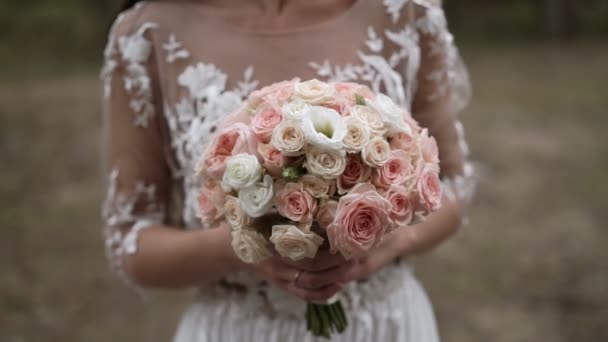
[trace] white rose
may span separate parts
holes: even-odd
[[[262,173],[262,168],[257,157],[249,154],[240,154],[230,157],[226,162],[226,170],[223,176],[222,185],[227,190],[231,189],[240,190],[251,186],[260,180]]]
[[[245,213],[241,207],[239,201],[236,197],[230,196],[226,196],[224,205],[223,210],[224,217],[226,221],[231,227],[232,229],[237,230],[246,228],[251,223],[251,219]]]
[[[339,177],[344,171],[346,167],[346,153],[342,150],[332,150],[320,148],[315,146],[312,146],[306,150],[306,159],[304,166],[310,174],[315,175],[330,180]]]
[[[307,258],[314,258],[318,249],[325,240],[313,232],[305,232],[293,225],[274,225],[272,228],[272,234],[269,240],[273,243],[276,250],[281,256],[297,261]]]
[[[367,124],[361,121],[358,117],[350,116],[344,119],[347,130],[347,134],[343,140],[343,144],[347,152],[356,153],[361,151],[364,147],[369,142],[371,134]]]
[[[239,192],[238,197],[241,204],[241,208],[251,217],[255,218],[260,217],[267,213],[272,207],[273,203],[272,201],[274,192],[273,191],[273,181],[271,176],[265,175],[262,182],[257,183],[250,187],[244,189]]]
[[[383,94],[378,94],[376,98],[373,101],[366,98],[366,104],[377,111],[382,118],[387,128],[390,135],[401,133],[411,134],[411,129],[404,119],[405,117],[404,110],[395,104],[391,98]]]
[[[297,181],[302,184],[304,190],[316,198],[327,198],[333,195],[336,187],[334,183],[330,181],[324,179],[310,174],[306,174]]]
[[[380,137],[376,137],[371,140],[364,148],[362,151],[362,161],[368,165],[372,167],[381,167],[387,162],[391,155],[391,149],[389,143],[385,139]]]
[[[368,128],[370,132],[373,136],[383,136],[387,131],[384,121],[380,114],[374,109],[368,106],[362,105],[356,105],[351,107],[350,112],[351,116],[356,118],[363,122]]]
[[[285,119],[299,121],[303,119],[311,106],[305,102],[301,100],[297,100],[286,103],[281,109],[282,114]]]
[[[291,120],[285,120],[275,128],[271,140],[271,144],[278,150],[282,152],[284,156],[291,157],[303,155],[303,150],[306,144],[306,139],[298,121]]]
[[[342,148],[343,146],[342,142],[347,133],[346,127],[339,113],[332,109],[319,106],[311,106],[308,111],[306,116],[302,121],[302,130],[309,144],[319,146],[325,148],[337,150]]]
[[[237,230],[232,232],[232,246],[235,253],[243,262],[250,264],[258,263],[272,256],[272,253],[265,238],[258,232],[250,230]]]
[[[335,90],[334,87],[327,83],[315,79],[303,82],[297,82],[294,86],[294,97],[302,100],[312,105],[318,105],[329,101],[333,99],[334,94]]]

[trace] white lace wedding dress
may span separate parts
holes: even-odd
[[[470,168],[466,162],[467,148],[457,116],[469,99],[468,78],[453,42],[439,0],[358,0],[343,14],[323,23],[290,31],[270,32],[239,29],[222,20],[209,8],[196,1],[165,0],[144,2],[119,16],[110,34],[103,71],[108,181],[107,196],[103,208],[107,251],[114,270],[132,286],[137,287],[123,270],[121,260],[124,255],[137,253],[138,234],[151,225],[161,223],[186,229],[203,229],[196,215],[198,180],[193,173],[195,159],[203,143],[215,129],[216,121],[231,111],[255,88],[294,77],[366,83],[375,91],[381,91],[412,111],[413,115],[438,141],[444,187],[452,197],[468,197],[471,190]],[[175,338],[176,342],[236,341],[290,342],[315,340],[306,332],[303,302],[267,285],[249,274],[239,274],[202,288],[184,315]],[[396,261],[366,281],[349,284],[342,295],[351,326],[334,341],[391,341],[430,342],[439,341],[432,307],[406,261]]]

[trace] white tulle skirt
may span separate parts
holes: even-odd
[[[345,304],[350,325],[343,334],[332,336],[332,341],[364,342],[373,341],[417,342],[439,342],[435,318],[431,305],[425,292],[407,265],[399,265],[397,271],[387,272],[370,284],[362,291],[358,285],[346,291],[345,297],[349,298]],[[246,300],[235,300],[234,296],[222,296],[215,294],[201,293],[189,307],[184,314],[173,342],[216,342],[220,341],[257,342],[297,342],[328,341],[321,338],[314,339],[307,331],[303,311],[290,314],[269,316],[259,312],[250,312],[252,307]],[[284,303],[291,307],[305,308],[304,302]],[[389,282],[396,286],[390,289]],[[353,300],[361,305],[352,305]],[[276,298],[272,301],[281,301]]]

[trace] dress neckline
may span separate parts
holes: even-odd
[[[284,36],[314,32],[330,29],[347,23],[349,17],[351,17],[363,7],[365,0],[354,0],[347,8],[338,14],[326,20],[309,25],[284,29],[252,29],[240,28],[229,23],[213,13],[205,11],[205,20],[209,20],[231,32],[243,35],[252,36]]]

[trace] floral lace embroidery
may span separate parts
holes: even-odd
[[[190,53],[185,49],[183,48],[182,43],[178,42],[174,34],[171,34],[167,43],[163,44],[162,48],[168,53],[166,59],[167,63],[173,63],[179,59],[186,59],[190,57]]]
[[[333,66],[328,59],[321,64],[314,62],[308,63],[320,77],[326,78],[330,81],[342,82],[349,81],[367,81],[375,92],[384,92],[402,106],[409,108],[412,100],[407,95],[412,93],[404,88],[404,83],[410,85],[416,70],[419,66],[419,50],[417,46],[417,34],[409,28],[399,32],[386,31],[385,35],[388,40],[394,43],[399,47],[388,60],[382,55],[382,48],[385,44],[373,28],[369,26],[366,44],[371,53],[357,52],[362,64],[348,64],[344,66]],[[396,69],[399,64],[407,59],[406,76],[409,82],[404,82],[402,76]]]
[[[154,114],[155,110],[152,101],[152,96],[151,81],[146,68],[143,63],[147,61],[151,53],[152,44],[144,37],[144,33],[149,29],[157,28],[159,25],[152,23],[144,23],[137,32],[129,36],[121,36],[118,40],[119,50],[122,60],[126,62],[126,73],[124,77],[125,90],[130,94],[131,100],[129,103],[130,108],[136,113],[134,123],[137,127],[147,127],[149,121]]]
[[[178,79],[178,84],[188,90],[188,95],[184,96],[175,106],[165,104],[166,119],[171,133],[171,143],[175,161],[171,164],[173,176],[179,179],[183,177],[185,198],[183,218],[187,222],[196,222],[197,193],[191,189],[197,189],[200,185],[198,179],[193,173],[195,159],[202,153],[201,149],[207,140],[215,130],[219,119],[238,108],[243,102],[244,98],[258,86],[258,81],[253,80],[254,69],[251,65],[244,71],[243,79],[237,82],[236,87],[230,90],[226,89],[228,76],[213,64],[199,63],[185,69]]]
[[[131,283],[124,270],[122,263],[122,259],[125,254],[136,254],[138,234],[144,229],[154,224],[158,224],[164,222],[164,206],[156,202],[156,189],[154,185],[147,185],[142,182],[136,183],[132,196],[120,191],[118,186],[119,172],[116,168],[109,175],[106,198],[102,208],[102,217],[105,224],[104,228],[107,255],[111,262],[112,267],[126,282]],[[136,205],[146,204],[141,210],[136,211]]]

